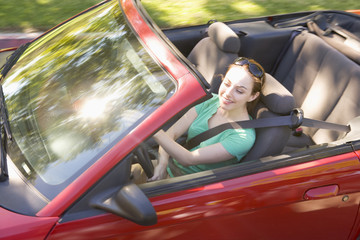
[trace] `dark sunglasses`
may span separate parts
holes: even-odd
[[[262,78],[264,75],[264,71],[261,66],[254,62],[244,57],[240,57],[236,59],[235,60],[233,64],[240,66],[248,65],[250,73],[254,76],[258,78]]]

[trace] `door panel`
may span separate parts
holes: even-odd
[[[158,196],[150,199],[158,215],[158,223],[153,226],[141,226],[116,216],[109,214],[97,215],[89,218],[70,221],[58,224],[49,239],[60,239],[70,234],[75,239],[102,238],[125,239],[180,239],[189,238],[248,239],[346,239],[350,234],[357,215],[360,197],[360,171],[359,160],[355,154],[350,153],[250,175],[197,188]],[[305,198],[306,194],[311,197]]]
[[[339,186],[337,185],[328,185],[330,186],[315,187],[317,188],[310,189],[305,193],[304,198],[307,200],[313,200],[331,197],[337,196],[339,191]]]

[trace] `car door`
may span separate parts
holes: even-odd
[[[96,201],[119,191],[119,186],[131,184],[129,178],[130,172],[131,154],[125,159],[64,214],[61,220],[49,235],[49,239],[101,239],[107,238],[118,239],[206,239],[347,239],[352,232],[358,212],[360,196],[360,165],[358,157],[348,144],[337,147],[328,147],[302,152],[301,156],[286,156],[236,165],[231,167],[139,185],[137,188],[142,190],[150,200],[156,212],[157,222],[148,226],[139,225],[127,217],[121,217],[107,211],[96,209]],[[142,198],[144,205],[149,204]]]

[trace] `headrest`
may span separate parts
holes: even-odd
[[[225,24],[221,22],[215,22],[210,25],[208,31],[208,35],[217,46],[220,49],[225,52],[234,53],[238,53],[240,49],[240,40],[236,33],[229,27]]]
[[[266,79],[260,99],[267,107],[269,110],[275,113],[282,114],[287,114],[294,109],[295,105],[295,101],[293,96],[283,85],[270,75],[271,74],[266,73]]]

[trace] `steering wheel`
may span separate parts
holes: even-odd
[[[135,150],[134,153],[137,158],[138,163],[141,165],[147,177],[150,178],[153,176],[154,172],[154,167],[150,158],[150,155],[147,149],[146,148],[145,144],[141,143]]]

